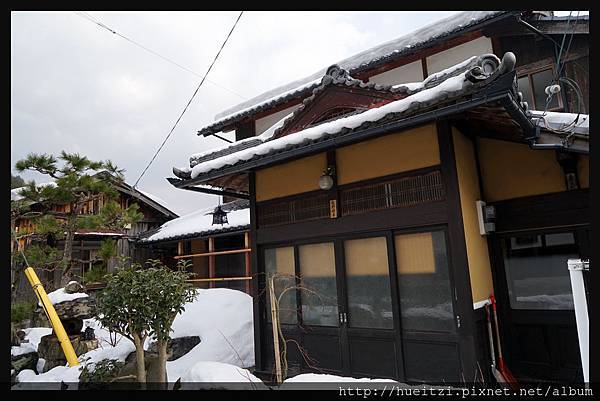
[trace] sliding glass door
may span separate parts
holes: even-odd
[[[264,265],[267,276],[277,273],[275,292],[280,299],[281,323],[286,335],[299,343],[287,345],[298,350],[297,358],[304,371],[319,371],[404,380],[426,376],[434,380],[448,379],[448,372],[459,372],[459,359],[451,277],[446,247],[446,230],[442,229],[417,232],[396,232],[390,231],[332,238],[320,241],[303,242],[264,250]]]

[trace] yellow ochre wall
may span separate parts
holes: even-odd
[[[307,157],[279,165],[260,170],[256,172],[256,200],[260,201],[287,196],[319,189],[318,182],[319,178],[323,173],[327,166],[327,162],[326,153],[321,153],[316,155]]]
[[[556,159],[555,150],[532,150],[529,145],[478,137],[479,159],[483,184],[484,200],[490,202],[548,193],[559,192],[566,190],[563,170]]]
[[[356,144],[336,149],[337,178],[340,185],[402,172],[408,171],[440,164],[439,151],[436,126],[431,124],[394,134],[388,135]]]
[[[336,151],[337,178],[340,185],[436,165],[440,164],[439,151],[436,128],[434,123],[421,127],[339,148]],[[257,202],[311,191],[319,189],[318,180],[327,166],[326,152],[257,171],[256,176],[256,190]]]
[[[457,130],[452,128],[454,145],[462,215],[472,293],[473,302],[478,302],[487,299],[493,292],[493,284],[487,242],[485,237],[480,234],[476,205],[476,201],[481,199],[474,148],[474,144],[465,136]]]

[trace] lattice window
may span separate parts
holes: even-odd
[[[430,173],[391,180],[348,189],[340,191],[341,211],[342,215],[351,215],[389,208],[404,207],[446,199],[441,174],[438,170]]]
[[[257,205],[257,220],[260,227],[270,226],[318,219],[329,218],[329,195],[325,193],[320,195],[316,195],[311,197]]]

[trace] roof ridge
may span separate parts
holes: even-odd
[[[345,66],[349,71],[354,72],[364,70],[372,64],[380,64],[389,60],[399,58],[429,44],[435,40],[470,29],[474,26],[501,16],[511,14],[519,11],[465,11],[435,21],[398,37],[357,53],[340,61],[336,64]],[[216,115],[214,122],[203,128],[201,132],[223,120],[231,120],[242,114],[247,114],[248,110],[258,108],[257,112],[262,111],[264,103],[270,103],[280,97],[279,101],[286,101],[305,90],[303,86],[308,85],[317,78],[323,75],[323,68],[315,73],[264,92],[246,101],[231,107]],[[440,27],[449,22],[454,23],[449,30],[443,31]],[[371,57],[377,50],[382,50],[385,54]],[[419,33],[426,36],[419,42]],[[404,44],[409,39],[414,39],[410,43]]]

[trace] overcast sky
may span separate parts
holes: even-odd
[[[11,165],[31,152],[57,154],[62,150],[84,154],[93,160],[111,160],[125,170],[126,182],[133,184],[170,129],[200,81],[198,77],[175,66],[71,12],[13,12],[11,18]],[[375,45],[388,41],[455,12],[244,12],[237,27],[201,89],[173,134],[140,183],[139,188],[164,200],[167,206],[179,215],[217,204],[218,197],[175,189],[164,178],[172,176],[172,166],[188,166],[189,155],[224,144],[220,139],[197,137],[197,131],[214,120],[215,114],[275,87],[311,74],[338,61]],[[92,16],[122,34],[203,76],[237,17],[238,12],[89,12]],[[36,173],[24,173],[23,178],[44,182],[44,177]]]

